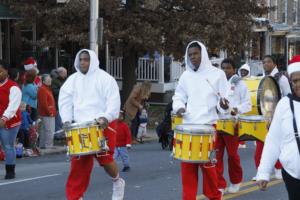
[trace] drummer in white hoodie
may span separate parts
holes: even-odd
[[[250,77],[250,66],[246,63],[244,64],[240,67],[238,71],[238,75],[242,78]]]
[[[239,191],[243,176],[243,173],[240,161],[240,157],[238,153],[239,139],[237,131],[236,130],[235,135],[230,135],[219,132],[217,135],[216,143],[217,153],[217,169],[219,182],[218,183],[219,189],[224,192],[227,185],[224,176],[224,164],[223,160],[225,149],[226,147],[228,158],[228,171],[231,184],[228,188],[228,193],[235,193]],[[231,112],[227,114],[220,114],[220,118],[233,118],[233,116],[237,116],[251,111],[251,100],[249,92],[247,87],[243,80],[236,74],[236,66],[233,60],[228,58],[223,60],[221,64],[221,68],[225,73],[228,80],[229,91],[228,99],[232,108]]]
[[[75,59],[74,65],[77,72],[71,75],[62,86],[60,90],[58,103],[59,107],[59,112],[65,127],[67,126],[72,122],[80,123],[90,121],[97,119],[101,127],[104,128],[104,134],[108,141],[109,151],[107,155],[102,155],[98,157],[95,155],[86,155],[79,158],[73,157],[71,161],[71,167],[66,186],[66,196],[68,200],[77,200],[82,199],[85,192],[88,186],[93,166],[93,161],[94,157],[98,161],[99,165],[103,166],[108,175],[112,176],[113,188],[112,200],[122,200],[124,195],[125,181],[119,177],[119,173],[117,165],[113,159],[115,140],[115,133],[107,129],[109,123],[118,118],[120,107],[120,98],[118,86],[114,78],[104,71],[99,68],[99,61],[94,51],[83,49],[78,52]]]
[[[173,109],[180,117],[185,113],[187,114],[183,116],[183,123],[202,124],[208,124],[215,125],[218,118],[217,109],[221,112],[225,113],[228,108],[228,101],[226,100],[227,86],[227,82],[225,74],[222,70],[212,66],[207,53],[206,47],[201,43],[197,41],[192,41],[186,48],[185,58],[186,70],[180,77],[173,99]],[[181,162],[181,170],[183,190],[182,199],[185,200],[196,200],[198,185],[198,168],[201,168],[203,175],[203,194],[211,200],[219,200],[222,198],[222,194],[218,189],[218,182],[216,169],[215,165],[211,163],[205,164]],[[220,98],[220,96],[225,98]]]

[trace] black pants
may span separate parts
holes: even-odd
[[[22,143],[24,148],[29,148],[29,131],[25,129],[20,129],[18,133],[18,142],[21,143]]]
[[[137,112],[137,113],[134,119],[132,120],[131,121],[131,131],[132,137],[134,140],[137,136],[139,124],[140,124],[139,119],[140,112]]]
[[[288,192],[289,200],[300,200],[300,180],[298,179],[296,179],[291,176],[283,169],[282,168],[282,173],[283,179],[285,183],[286,188]]]

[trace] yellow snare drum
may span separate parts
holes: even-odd
[[[172,130],[175,130],[176,126],[182,124],[183,120],[183,118],[178,116],[174,114],[173,113],[171,117],[172,119],[172,127],[171,125]]]
[[[238,133],[239,131],[239,138],[244,141],[247,140],[259,140],[263,142],[264,142],[268,131],[268,121],[262,116],[240,116],[239,119],[239,127]]]
[[[83,123],[74,123],[70,125],[70,126],[66,128],[67,153],[67,155],[74,156],[87,155],[92,154],[96,154],[102,152],[108,151],[109,149],[107,145],[105,137],[103,135],[102,129],[95,123],[97,122],[87,122]]]
[[[174,158],[185,162],[198,163],[202,163],[213,162],[215,161],[214,140],[214,136],[215,130],[213,126],[207,125],[184,124],[176,126],[174,133],[174,139],[173,154]]]
[[[231,117],[227,117],[225,118],[226,117],[222,118],[217,121],[217,125],[216,128],[219,133],[222,133],[234,136],[235,134],[235,130],[236,122],[235,118]]]
[[[243,79],[250,93],[252,105],[252,110],[244,115],[262,115],[266,117],[271,118],[275,109],[276,106],[281,97],[280,89],[276,81],[273,77],[269,76],[264,76],[266,77],[251,77]]]

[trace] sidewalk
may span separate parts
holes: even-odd
[[[40,149],[41,155],[41,156],[46,155],[58,154],[62,153],[66,153],[66,149],[67,149],[65,145],[63,144],[61,145],[55,145],[53,148],[49,149]],[[156,133],[155,129],[148,129],[147,137],[145,138],[143,138],[143,142],[146,143],[155,142],[153,141],[158,141],[158,137]],[[136,145],[142,145],[140,144],[133,144]],[[60,141],[59,143],[61,143]]]

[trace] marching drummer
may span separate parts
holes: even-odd
[[[120,99],[118,86],[115,80],[108,74],[99,68],[99,61],[94,51],[83,49],[78,52],[75,59],[74,65],[77,72],[70,76],[62,86],[59,95],[59,112],[65,127],[68,127],[72,121],[79,123],[90,121],[97,119],[98,123],[104,130],[104,134],[108,141],[109,150],[108,154],[102,155],[98,157],[95,155],[86,155],[79,158],[73,157],[71,161],[71,167],[69,176],[66,185],[66,196],[68,200],[75,200],[82,199],[85,192],[88,186],[93,165],[93,159],[95,158],[100,165],[103,166],[108,175],[112,176],[113,188],[112,200],[122,200],[124,195],[125,181],[119,177],[118,167],[113,158],[115,143],[115,133],[108,129],[109,123],[118,118],[120,107]]]
[[[263,60],[263,62],[264,72],[266,76],[271,76],[275,78],[278,84],[280,89],[281,95],[283,97],[291,93],[291,90],[289,82],[287,78],[284,74],[283,72],[279,72],[274,58],[270,55],[266,55]],[[264,145],[264,143],[260,141],[256,141],[256,149],[254,158],[255,160],[255,165],[257,169],[259,165]],[[282,167],[279,161],[275,163],[275,178],[278,179],[282,179],[281,170]],[[256,180],[256,176],[251,180]]]
[[[265,55],[263,61],[263,66],[265,75],[271,76],[275,78],[279,85],[282,96],[283,97],[291,93],[291,90],[289,82],[287,78],[284,74],[284,72],[279,72],[274,58],[270,55]]]
[[[218,188],[223,192],[225,192],[226,185],[226,181],[223,174],[224,170],[224,166],[223,159],[225,146],[227,150],[228,160],[228,170],[231,184],[228,189],[228,193],[235,193],[239,191],[242,180],[243,173],[242,168],[240,162],[240,158],[238,154],[239,138],[237,134],[233,135],[225,134],[218,132],[216,142],[217,158]],[[229,86],[229,90],[228,99],[230,103],[231,113],[225,114],[220,113],[220,118],[226,118],[249,112],[251,109],[251,101],[249,92],[246,85],[243,81],[236,73],[236,65],[232,59],[224,59],[221,64],[221,69],[225,72],[228,82]],[[237,128],[234,129],[237,130]]]
[[[288,193],[289,199],[292,200],[300,200],[300,143],[299,134],[300,120],[299,116],[300,112],[300,55],[293,57],[288,67],[288,72],[292,85],[293,93],[281,99],[278,104],[275,111],[272,123],[271,124],[268,135],[267,135],[260,165],[259,164],[257,179],[259,181],[259,185],[262,190],[266,190],[274,165],[277,159],[279,159],[283,165],[282,174]]]
[[[225,73],[221,70],[212,66],[207,53],[206,47],[200,41],[193,41],[187,45],[185,56],[186,71],[181,75],[173,97],[173,109],[176,114],[183,117],[183,123],[202,124],[215,124],[218,118],[217,109],[221,112],[226,112],[228,109],[228,101],[226,100],[227,84]],[[212,200],[220,200],[222,197],[222,193],[218,189],[216,166],[212,163],[205,164],[181,162],[181,170],[183,190],[182,199],[185,200],[196,200],[198,185],[198,169],[200,166],[203,174],[203,192],[205,196]]]

